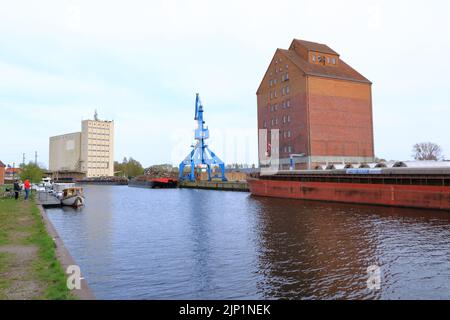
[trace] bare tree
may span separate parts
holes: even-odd
[[[424,142],[422,143],[416,143],[413,147],[413,155],[414,159],[422,161],[423,160],[443,160],[442,149],[439,145],[431,142]]]

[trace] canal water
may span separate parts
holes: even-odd
[[[254,197],[246,193],[180,189],[158,190],[131,188],[124,186],[85,186],[86,205],[81,211],[68,208],[47,210],[49,217],[72,255],[81,268],[97,299],[426,299],[450,299],[450,213],[446,212],[312,202]],[[376,272],[369,274],[367,269],[372,266]]]

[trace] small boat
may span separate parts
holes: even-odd
[[[65,206],[69,206],[77,208],[84,205],[85,200],[83,194],[83,189],[80,187],[71,187],[63,190],[61,197],[60,195],[61,204]]]

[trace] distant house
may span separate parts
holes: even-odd
[[[19,178],[21,173],[21,169],[19,168],[14,168],[8,167],[5,169],[5,173],[4,177],[5,183],[13,183],[14,181],[14,179],[18,179]]]
[[[5,182],[5,167],[6,167],[4,163],[1,160],[0,162],[0,185],[3,185]]]

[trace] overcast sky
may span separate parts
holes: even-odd
[[[373,103],[376,156],[399,160],[410,159],[412,144],[422,141],[432,141],[441,145],[450,158],[449,122],[450,116],[450,52],[449,21],[450,3],[446,1],[233,1],[87,1],[71,0],[9,1],[1,0],[0,13],[0,160],[6,163],[22,162],[22,153],[26,153],[27,161],[34,159],[34,151],[38,152],[40,162],[48,164],[48,137],[81,130],[80,120],[93,117],[95,108],[103,119],[115,120],[116,130],[115,159],[133,156],[145,165],[168,162],[176,164],[189,152],[192,139],[195,93],[200,92],[205,108],[205,118],[211,132],[210,146],[227,162],[257,163],[256,90],[276,49],[288,47],[292,39],[296,38],[325,43],[341,54],[341,58],[373,82]]]

